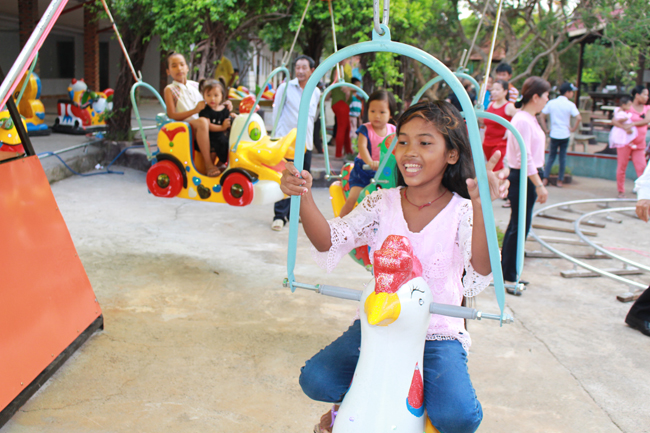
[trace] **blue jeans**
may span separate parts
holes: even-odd
[[[433,425],[442,433],[473,433],[478,429],[483,417],[482,408],[471,383],[467,367],[467,354],[458,340],[446,340],[442,341],[426,341],[423,362],[424,396],[426,410]],[[359,349],[361,341],[360,321],[356,320],[345,333],[310,359],[301,370],[299,382],[306,395],[314,400],[332,403],[337,403],[342,401],[350,386],[359,356]]]
[[[557,139],[551,138],[550,146],[549,149],[550,153],[545,166],[544,174],[544,178],[548,178],[550,174],[552,167],[554,163],[559,149],[559,165],[558,180],[563,181],[565,172],[566,160],[567,151],[569,142],[569,138],[563,139]]]

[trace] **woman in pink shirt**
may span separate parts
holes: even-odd
[[[522,163],[519,145],[512,133],[508,132],[506,159],[511,171],[509,177],[510,185],[508,196],[511,203],[511,218],[503,240],[502,257],[503,279],[510,285],[517,280],[516,260],[517,256],[517,243],[520,183],[520,169],[522,164],[527,165],[528,182],[525,232],[527,236],[531,226],[532,212],[535,201],[545,203],[549,194],[542,183],[546,137],[535,116],[541,111],[548,101],[549,97],[550,84],[542,78],[533,76],[528,78],[524,83],[521,94],[521,99],[515,103],[515,108],[522,108],[512,118],[511,123],[520,133],[526,146],[527,160]],[[509,293],[521,293],[507,288]]]
[[[625,191],[624,187],[625,175],[630,157],[631,158],[638,178],[644,172],[646,165],[645,154],[646,142],[645,142],[648,125],[650,121],[650,105],[646,105],[648,101],[649,93],[648,89],[642,86],[637,86],[631,90],[631,94],[633,99],[630,111],[632,124],[631,125],[637,129],[637,137],[625,146],[617,148],[617,186],[619,198],[625,198]],[[624,128],[623,121],[614,118],[612,122],[615,127]]]

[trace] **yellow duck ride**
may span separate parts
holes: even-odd
[[[18,85],[17,89],[25,89],[19,101],[18,99],[20,91],[15,92],[14,97],[17,101],[18,109],[21,115],[25,120],[28,132],[30,136],[47,135],[51,132],[47,125],[44,121],[45,117],[45,111],[43,103],[40,99],[41,93],[41,81],[39,77],[35,72],[30,73],[26,73]],[[28,77],[27,84],[24,80]]]
[[[19,156],[25,153],[25,151],[14,123],[8,110],[0,111],[0,161]],[[21,119],[25,130],[28,128],[24,119]]]
[[[296,135],[296,129],[291,130],[287,135],[276,139],[269,136],[260,115],[252,112],[255,97],[249,96],[240,102],[240,115],[233,120],[229,140],[230,148],[227,168],[219,177],[209,177],[205,175],[204,162],[200,152],[193,149],[191,128],[184,122],[173,121],[164,124],[159,131],[157,143],[159,151],[153,155],[156,161],[148,171],[146,180],[149,191],[157,197],[176,197],[220,203],[226,203],[233,206],[273,203],[285,197],[279,186],[282,171],[287,158],[293,160]],[[237,138],[243,129],[243,136],[237,145]],[[252,114],[249,122],[246,117],[241,114]]]

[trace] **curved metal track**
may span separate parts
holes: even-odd
[[[638,263],[611,252],[589,240],[585,235],[580,227],[584,219],[588,221],[591,216],[607,213],[614,212],[634,211],[634,207],[608,207],[608,208],[591,212],[583,213],[579,218],[574,221],[574,226],[575,234],[579,236],[580,240],[584,242],[584,246],[589,246],[594,248],[608,257],[643,270],[650,271],[650,267]],[[629,286],[637,288],[646,289],[647,285],[617,275],[584,262],[568,254],[557,249],[544,240],[531,229],[530,234],[534,240],[547,249],[562,258],[566,259],[574,264],[590,271],[617,281]],[[558,203],[538,210],[533,213],[533,217],[541,215],[554,208],[569,207],[575,205],[605,203],[635,203],[636,199],[589,199],[587,200],[580,200]]]

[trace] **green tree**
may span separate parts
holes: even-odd
[[[108,4],[134,68],[137,72],[142,69],[146,52],[150,42],[152,34],[157,22],[157,15],[153,8],[159,0],[108,0]],[[120,66],[113,101],[113,111],[107,119],[109,130],[109,137],[118,140],[131,139],[131,115],[132,107],[129,95],[130,90],[135,80],[127,63],[124,59],[120,62]],[[104,14],[101,2],[97,0],[94,4],[85,7],[92,7]]]
[[[189,55],[188,60],[193,67],[191,72],[192,78],[211,76],[230,41],[251,32],[257,31],[266,23],[287,17],[290,13],[290,2],[281,0],[158,0],[153,8],[158,18],[154,32],[161,37],[161,46],[168,50],[178,51]]]

